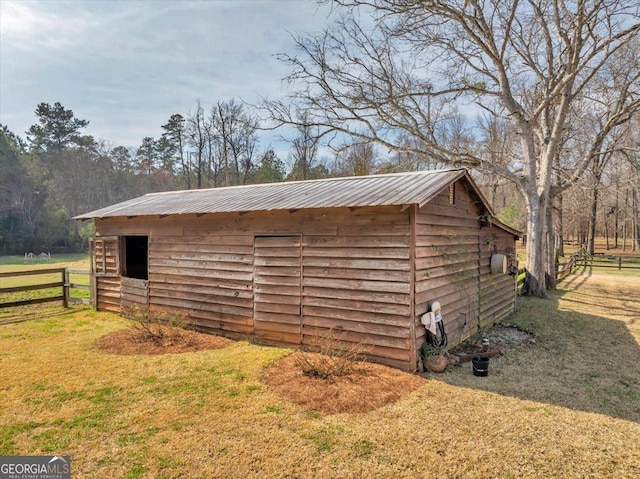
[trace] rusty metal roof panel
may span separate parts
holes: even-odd
[[[280,183],[276,183],[154,193],[149,194],[77,216],[76,219],[184,214],[194,214],[304,209],[310,208],[355,207],[394,205],[425,204],[449,184],[463,176],[469,177],[465,170],[455,169],[354,177],[338,178]]]

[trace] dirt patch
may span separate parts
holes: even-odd
[[[95,344],[97,349],[107,353],[126,355],[152,355],[178,353],[191,352],[210,349],[219,349],[231,344],[231,340],[217,336],[190,330],[178,328],[165,329],[165,333],[161,339],[149,335],[146,331],[135,328],[126,328],[106,335],[98,339]]]
[[[263,381],[280,395],[288,400],[312,410],[329,414],[344,413],[364,413],[394,402],[425,384],[426,379],[393,368],[371,363],[358,362],[349,374],[325,379],[307,376],[302,373],[297,356],[303,354],[311,355],[316,359],[322,359],[322,354],[303,352],[295,352],[269,366],[263,374]]]
[[[470,361],[474,356],[493,357],[504,354],[508,351],[535,342],[535,340],[532,334],[522,330],[516,326],[508,323],[502,323],[494,326],[480,335],[469,339],[449,350],[448,355],[456,362],[463,362]],[[488,346],[485,346],[481,343],[483,338],[490,340]]]

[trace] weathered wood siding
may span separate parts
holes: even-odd
[[[234,338],[246,337],[253,333],[253,293],[252,288],[253,266],[253,235],[232,227],[238,220],[239,214],[235,218],[225,217],[216,222],[211,215],[199,218],[194,215],[185,216],[127,218],[96,220],[96,230],[105,235],[149,235],[149,258],[148,301],[150,311],[164,311],[181,315],[193,324],[205,329]]]
[[[480,235],[481,256],[480,261],[480,318],[481,328],[489,327],[515,310],[516,290],[516,278],[508,274],[496,273],[491,273],[490,263],[492,254],[496,253],[506,255],[508,259],[508,264],[515,260],[515,237],[510,233],[496,226],[486,227],[481,228]]]
[[[121,312],[121,277],[96,277],[97,310],[119,313]]]
[[[236,338],[253,332],[253,295],[252,288],[253,266],[253,237],[240,234],[202,234],[202,230],[189,232],[189,225],[185,225],[186,236],[152,234],[149,238],[149,297],[151,311],[171,311],[183,316],[191,323],[214,332]]]
[[[301,236],[267,236],[254,238],[254,333],[257,340],[263,342],[272,342],[279,344],[300,345],[302,333],[301,308],[302,278],[301,253]]]
[[[371,360],[407,369],[415,367],[415,348],[412,330],[413,305],[411,298],[410,227],[409,212],[398,207],[374,207],[351,210],[344,208],[283,212],[192,215],[145,218],[96,219],[96,230],[103,235],[149,235],[149,309],[177,312],[199,327],[234,338],[253,337],[259,342],[274,344],[300,344],[313,347],[317,338],[330,334],[350,343],[368,345]],[[297,245],[282,245],[283,237],[297,236]],[[293,294],[300,280],[300,297]]]
[[[139,314],[146,314],[149,305],[148,282],[149,281],[135,278],[121,277],[121,313],[127,317],[134,317]]]
[[[455,202],[451,203],[449,190],[445,189],[435,198],[422,208],[418,209],[415,215],[415,327],[417,348],[425,341],[426,331],[419,318],[430,303],[437,301],[441,303],[444,323],[450,346],[454,345],[477,330],[479,314],[479,303],[478,299],[480,276],[479,240],[480,228],[479,218],[480,210],[467,191],[462,181],[455,183]]]
[[[410,320],[412,316],[410,265],[410,236],[409,213],[395,208],[365,208],[332,216],[326,220],[336,225],[337,229],[334,234],[306,234],[303,239],[303,317],[302,344],[313,345],[318,338],[329,334],[336,335],[345,341],[369,346],[369,359],[407,369],[414,368],[412,353],[413,345]]]

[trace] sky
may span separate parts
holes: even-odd
[[[311,0],[240,0],[168,1],[106,0],[64,1],[60,0],[28,1],[0,0],[0,122],[25,139],[25,131],[37,121],[34,111],[39,103],[60,103],[77,117],[91,122],[83,133],[108,141],[114,146],[138,147],[145,136],[158,138],[162,133],[161,127],[175,112],[186,116],[199,99],[206,110],[219,100],[240,99],[255,105],[263,97],[279,99],[286,95],[288,86],[280,80],[287,75],[288,67],[273,56],[278,53],[295,53],[292,35],[316,32],[327,26],[331,18],[330,6],[317,4]],[[266,132],[261,139],[262,149],[277,141],[279,134]]]

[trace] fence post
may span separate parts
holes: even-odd
[[[622,269],[621,267],[622,263],[622,259],[620,256],[618,259],[618,269],[620,270]]]
[[[70,291],[69,284],[70,274],[69,276],[68,268],[64,268],[62,272],[63,292],[63,307],[66,308],[68,307],[68,300]]]

